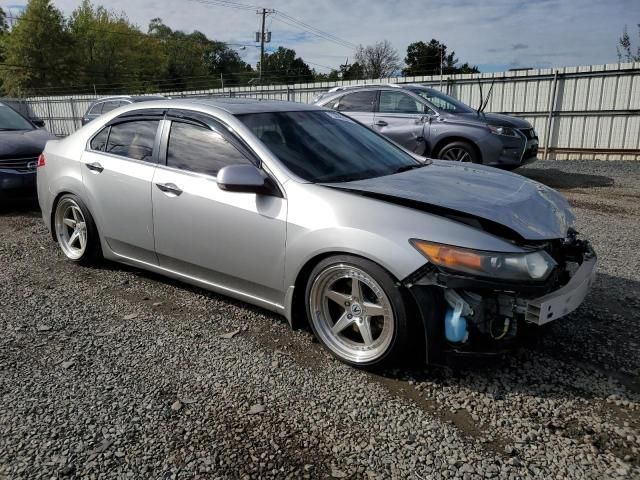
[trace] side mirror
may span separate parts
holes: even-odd
[[[229,165],[221,169],[217,175],[217,181],[218,187],[222,190],[231,192],[248,193],[277,196],[282,196],[271,179],[262,171],[253,165]]]
[[[44,128],[45,126],[45,122],[41,118],[35,117],[37,118],[32,118],[31,121],[36,127],[40,128]]]

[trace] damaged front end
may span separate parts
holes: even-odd
[[[444,363],[448,354],[494,354],[509,350],[529,340],[535,328],[566,315],[574,310],[583,302],[595,277],[597,256],[588,242],[577,238],[577,233],[571,229],[567,238],[521,245],[530,252],[519,257],[492,252],[467,251],[454,247],[432,246],[426,242],[415,246],[431,261],[402,282],[414,297],[424,323],[427,351],[427,362],[432,363]],[[505,279],[508,275],[517,278],[520,271],[528,273],[531,278]],[[544,269],[543,260],[548,269]]]

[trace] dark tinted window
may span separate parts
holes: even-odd
[[[102,111],[103,105],[104,107],[104,102],[102,102],[95,104],[90,110],[88,113],[90,115],[100,115]]]
[[[112,125],[109,137],[106,152],[138,160],[148,161],[152,161],[153,147],[157,129],[159,124],[159,120],[142,120]]]
[[[343,112],[373,112],[376,92],[374,91],[364,91],[360,92],[357,92],[344,95],[341,99],[336,109]]]
[[[424,106],[421,102],[402,92],[383,90],[380,94],[379,112],[384,113],[422,114],[431,110]]]
[[[250,164],[251,162],[219,133],[204,127],[178,122],[173,122],[170,131],[167,154],[167,165],[171,167],[214,176],[225,166],[235,164]]]
[[[306,180],[314,182],[341,182],[383,176],[418,167],[422,165],[410,155],[375,132],[343,115],[332,111],[299,111],[297,112],[281,112],[238,115],[239,119],[279,158],[282,163],[294,173]]]
[[[107,113],[117,108],[121,105],[121,101],[108,101],[106,102],[105,102],[103,107],[102,110],[102,114]]]
[[[13,130],[33,130],[33,126],[22,116],[10,107],[0,104],[0,131],[4,130],[8,131]]]
[[[90,146],[92,150],[101,151],[105,151],[105,149],[109,133],[109,127],[106,127],[100,131],[91,141]]]

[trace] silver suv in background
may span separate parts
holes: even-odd
[[[81,120],[83,126],[102,115],[122,106],[142,102],[154,100],[163,100],[167,98],[163,96],[125,96],[114,96],[101,98],[94,101],[87,110]]]
[[[395,84],[375,85],[368,84],[334,88],[317,99],[316,104],[344,113],[391,139],[405,148],[420,155],[448,160],[478,163],[509,169],[513,169],[536,160],[538,149],[538,136],[530,123],[522,119],[509,116],[478,111],[463,103],[435,89],[419,85],[399,85]]]

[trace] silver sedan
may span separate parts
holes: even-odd
[[[579,307],[594,277],[596,258],[592,248],[573,229],[574,217],[564,197],[545,186],[516,175],[489,168],[420,159],[357,122],[337,112],[302,104],[233,99],[153,101],[116,109],[63,140],[49,142],[39,162],[37,181],[43,220],[69,260],[83,264],[105,258],[173,277],[283,314],[293,326],[308,323],[321,343],[340,360],[359,367],[382,368],[409,356],[437,363],[454,354],[498,351],[518,344],[530,328],[556,319]]]

